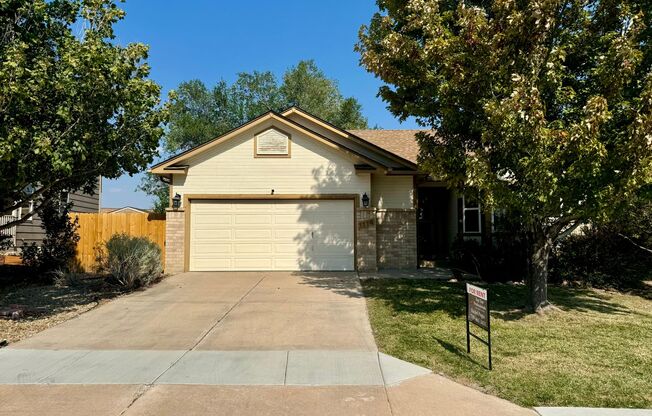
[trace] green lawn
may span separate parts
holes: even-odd
[[[525,406],[652,407],[652,301],[650,297],[587,289],[549,288],[550,299],[560,309],[541,315],[530,315],[521,313],[525,292],[525,287],[500,284],[488,285],[492,310],[493,372],[486,369],[486,346],[472,339],[472,354],[466,354],[464,284],[427,280],[366,280],[363,285],[367,297],[371,322],[379,347],[383,352],[434,370],[462,383],[473,386]]]

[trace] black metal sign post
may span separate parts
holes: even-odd
[[[488,369],[492,370],[491,328],[490,323],[490,313],[488,295],[487,290],[467,283],[466,286],[466,324],[467,346],[467,353],[471,353],[471,336],[484,344],[488,347]],[[471,323],[487,331],[487,341],[471,332],[470,323]]]

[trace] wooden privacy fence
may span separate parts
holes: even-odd
[[[95,265],[96,255],[95,248],[100,244],[105,242],[115,234],[124,233],[129,235],[146,237],[158,244],[162,251],[162,260],[164,265],[165,247],[165,214],[131,213],[75,213],[71,215],[73,219],[77,216],[79,223],[78,233],[80,237],[77,247],[77,259],[80,265],[87,271],[92,271]]]

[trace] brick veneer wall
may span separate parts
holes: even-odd
[[[357,239],[356,243],[357,255],[356,259],[358,271],[374,271],[380,269],[415,269],[417,265],[416,211],[409,209],[394,209],[358,208],[356,212]]]
[[[165,262],[165,273],[178,273],[184,271],[184,249],[185,229],[184,225],[185,221],[184,210],[179,210],[175,211],[170,209],[166,211],[166,236],[165,247],[166,251]]]
[[[359,208],[356,211],[357,242],[356,240],[357,259],[356,259],[358,271],[377,271],[376,228],[376,210],[373,208]]]
[[[417,266],[417,230],[416,211],[412,209],[382,209],[377,211],[376,239],[377,255],[377,267],[380,269],[415,269]]]

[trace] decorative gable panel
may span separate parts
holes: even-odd
[[[290,150],[291,142],[289,134],[274,128],[271,128],[255,135],[255,157],[290,157]]]

